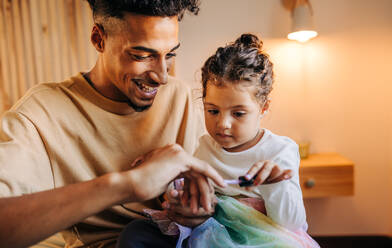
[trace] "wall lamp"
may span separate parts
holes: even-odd
[[[305,42],[311,39],[316,37],[318,34],[314,27],[313,18],[313,10],[309,1],[310,0],[281,0],[284,6],[291,11],[292,17],[292,25],[291,32],[286,36],[290,40],[295,40],[301,42]]]

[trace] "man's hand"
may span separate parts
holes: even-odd
[[[0,197],[0,211],[1,223],[8,223],[0,227],[0,247],[26,247],[34,244],[47,237],[105,209],[120,203],[143,201],[156,197],[165,191],[169,183],[180,175],[189,173],[188,177],[197,179],[197,188],[202,189],[201,180],[195,178],[209,177],[220,186],[224,186],[224,181],[214,169],[206,163],[199,160],[189,155],[178,145],[169,145],[155,150],[135,163],[135,167],[123,172],[112,172],[88,181],[77,183],[54,189],[16,197]]]
[[[121,172],[128,177],[128,186],[125,190],[129,190],[130,201],[144,201],[156,197],[166,191],[168,184],[180,175],[190,179],[191,182],[190,187],[191,198],[195,207],[199,202],[208,210],[210,203],[206,189],[208,186],[207,178],[211,179],[218,185],[222,187],[226,186],[221,176],[209,165],[205,162],[193,157],[183,150],[181,146],[176,144],[159,148],[135,160],[132,170]]]

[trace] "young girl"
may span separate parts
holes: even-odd
[[[289,138],[277,135],[266,129],[260,127],[262,118],[268,109],[270,101],[268,97],[272,89],[273,79],[273,66],[267,54],[262,51],[262,43],[257,36],[250,34],[244,34],[233,43],[217,49],[216,53],[207,60],[202,69],[203,100],[205,115],[205,122],[208,133],[200,139],[200,144],[195,154],[196,157],[207,162],[217,170],[228,182],[243,176],[251,183],[251,187],[242,187],[237,184],[229,186],[225,188],[215,187],[217,193],[225,196],[220,196],[214,217],[193,230],[189,242],[189,247],[287,247],[319,247],[305,232],[307,228],[306,217],[299,180],[298,172],[300,160],[297,144]],[[261,206],[256,207],[257,211],[246,206],[258,199]]]
[[[298,173],[300,160],[297,143],[286,137],[279,136],[260,126],[262,118],[268,109],[270,101],[268,97],[272,89],[273,79],[273,66],[268,57],[262,50],[262,43],[254,34],[244,34],[233,43],[217,49],[216,53],[207,60],[202,69],[203,100],[205,115],[205,122],[208,134],[201,138],[195,157],[207,162],[216,169],[226,181],[235,183],[225,188],[215,187],[218,198],[214,216],[192,230],[169,221],[164,211],[145,210],[158,225],[165,234],[172,235],[181,234],[176,247],[183,247],[182,241],[189,236],[187,247],[320,247],[306,232],[307,225]],[[238,183],[238,177],[245,177],[241,184],[247,184],[248,187],[241,187]],[[182,200],[189,198],[184,194]]]

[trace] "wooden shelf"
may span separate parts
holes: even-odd
[[[301,160],[300,167],[300,183],[304,198],[314,198],[340,196],[350,196],[354,194],[354,165],[352,161],[336,153],[321,153],[317,154],[310,154],[308,158]]]

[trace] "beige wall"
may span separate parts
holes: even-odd
[[[315,14],[315,20],[319,33],[318,38],[304,45],[286,40],[285,35],[290,26],[290,16],[278,0],[203,0],[199,17],[186,16],[182,22],[180,36],[182,42],[181,49],[176,63],[178,76],[189,81],[200,78],[198,71],[204,61],[219,46],[234,39],[243,32],[252,32],[263,36],[265,48],[275,63],[276,83],[272,98],[272,108],[265,120],[265,126],[280,134],[289,136],[297,140],[310,140],[312,152],[338,152],[355,162],[355,197],[305,200],[311,234],[322,235],[392,234],[392,122],[391,118],[392,94],[392,1],[388,0],[369,1],[365,0],[311,0]]]

